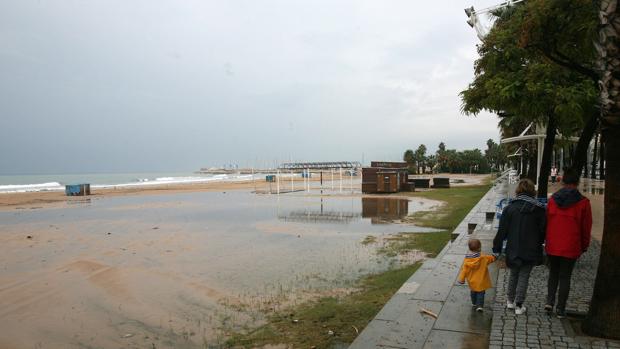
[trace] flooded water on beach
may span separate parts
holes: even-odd
[[[377,197],[304,195],[296,193],[284,195],[256,195],[246,191],[93,198],[75,203],[67,208],[25,209],[0,212],[0,347],[25,348],[155,347],[160,348],[207,347],[224,339],[230,330],[261,323],[263,312],[305,300],[319,294],[344,292],[362,275],[385,270],[396,261],[376,254],[376,247],[360,244],[365,236],[404,232],[422,232],[431,230],[398,223],[401,218],[418,210],[432,208],[438,202]]]

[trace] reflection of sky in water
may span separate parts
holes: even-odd
[[[119,220],[158,223],[182,223],[196,226],[211,225],[225,225],[229,231],[234,232],[232,228],[257,222],[270,221],[274,224],[303,225],[298,223],[320,223],[326,226],[337,224],[334,228],[340,231],[363,234],[372,233],[400,232],[405,228],[401,225],[373,227],[374,218],[396,220],[428,206],[424,201],[410,201],[402,199],[372,198],[361,198],[357,196],[330,196],[326,197],[291,194],[275,195],[256,195],[246,192],[204,192],[200,193],[126,196],[100,198],[94,197],[79,202],[71,201],[70,208],[29,209],[0,212],[3,224],[40,223],[56,223],[65,221],[92,220]],[[409,225],[406,231],[428,231],[430,230]],[[298,221],[294,218],[306,215],[312,218]]]
[[[16,229],[47,230],[52,225],[69,234],[93,234],[98,237],[111,233],[109,240],[126,244],[130,256],[120,257],[104,253],[109,244],[106,239],[101,246],[86,240],[80,243],[68,242],[64,247],[69,254],[73,249],[91,254],[93,258],[112,265],[137,265],[144,268],[173,273],[214,286],[223,291],[234,294],[261,295],[299,288],[332,286],[356,279],[362,274],[386,269],[390,262],[377,256],[373,246],[363,246],[359,243],[365,236],[406,231],[429,231],[415,226],[400,224],[373,224],[388,222],[419,210],[430,203],[403,200],[365,199],[358,197],[324,197],[293,194],[279,195],[260,195],[234,191],[110,197],[102,198],[92,197],[89,203],[73,205],[69,208],[7,211],[0,213],[0,232]]]

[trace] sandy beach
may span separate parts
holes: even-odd
[[[368,235],[380,237],[405,231],[426,231],[401,221],[406,215],[440,206],[442,202],[399,195],[362,195],[359,191],[359,179],[343,182],[344,189],[325,180],[322,192],[317,178],[313,178],[311,193],[295,192],[282,195],[256,195],[253,190],[269,191],[270,183],[260,182],[190,184],[143,188],[127,188],[96,191],[89,197],[67,197],[60,192],[0,194],[0,242],[3,252],[0,256],[0,348],[54,348],[119,347],[196,348],[222,342],[231,331],[261,323],[269,311],[319,295],[346,292],[351,284],[362,275],[385,270],[395,261],[378,256],[375,246],[366,246],[360,243]],[[591,199],[595,216],[593,234],[600,238],[603,196],[596,190],[584,191]],[[482,183],[488,176],[452,175],[463,185]],[[558,189],[558,184],[550,187],[550,193]],[[294,184],[301,190],[302,180]],[[281,182],[283,191],[290,187]]]
[[[112,188],[98,189],[91,189],[91,196],[69,197],[64,194],[66,193],[60,191],[11,193],[0,193],[0,210],[13,209],[28,209],[55,206],[61,206],[75,202],[79,202],[91,198],[95,198],[115,196],[122,196],[174,194],[194,192],[208,192],[242,190],[249,191],[257,190],[263,192],[276,191],[276,183],[269,183],[264,180],[246,181],[237,182],[223,181],[200,183],[191,183],[169,184],[146,186],[128,186]],[[281,180],[281,185],[282,189],[287,189],[291,187],[291,178]],[[292,179],[299,190],[303,185],[304,180],[301,178]],[[319,182],[320,178],[310,178],[312,184]],[[343,181],[348,188],[350,177],[346,177]],[[358,177],[353,177],[356,182]]]
[[[61,191],[49,192],[5,193],[0,193],[0,210],[27,209],[33,209],[52,206],[59,207],[65,207],[74,202],[112,196],[176,194],[194,192],[209,192],[241,190],[256,190],[260,192],[276,192],[276,183],[269,183],[264,180],[254,181],[224,182],[190,183],[111,188],[107,189],[93,189],[90,196],[84,197],[68,197]],[[428,174],[424,175],[414,175],[409,177],[431,178],[438,177],[451,177],[451,186],[479,185],[489,177],[485,175],[455,174]],[[291,178],[285,178],[280,181],[281,190],[302,189],[304,178],[295,177],[291,186]],[[361,177],[357,176],[352,177],[347,176],[342,179],[342,185],[345,191],[350,189],[351,184],[358,189]],[[323,180],[323,187],[327,189],[332,188],[331,176],[325,173]],[[314,189],[320,182],[320,178],[317,174],[309,179]],[[338,188],[340,184],[339,179],[335,177],[333,187]]]
[[[409,224],[390,224],[409,214],[437,206],[439,202],[425,199],[368,197],[359,193],[359,179],[353,189],[333,190],[327,180],[323,195],[295,192],[282,195],[256,195],[253,182],[178,185],[152,188],[127,188],[96,191],[90,197],[66,197],[62,192],[0,194],[0,242],[3,252],[0,257],[0,349],[114,347],[201,348],[206,344],[220,344],[230,331],[262,323],[265,312],[318,295],[344,291],[362,275],[387,270],[394,261],[378,255],[373,247],[360,244],[367,235],[395,234],[404,231],[429,231]],[[256,189],[269,190],[269,182],[256,183]],[[319,192],[316,177],[311,184],[314,192]],[[389,206],[384,200],[401,202]]]

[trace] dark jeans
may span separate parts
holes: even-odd
[[[474,305],[478,307],[483,307],[484,305],[484,303],[485,291],[475,292],[477,291],[472,291],[470,292],[472,305]]]
[[[556,309],[564,312],[570,289],[570,282],[572,273],[576,260],[558,256],[548,255],[549,274],[548,287],[547,304],[554,305],[555,303],[556,292],[558,291],[558,283],[559,285],[558,300]]]

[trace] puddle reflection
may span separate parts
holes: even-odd
[[[399,220],[405,217],[409,214],[409,200],[405,199],[379,198],[362,198],[362,217],[371,219],[372,224],[384,224],[389,223],[395,220]]]
[[[81,198],[77,199],[70,199],[66,201],[67,205],[82,205],[87,206],[91,204],[92,204],[92,202],[91,198]]]
[[[401,219],[405,217],[409,214],[409,200],[405,199],[385,198],[361,198],[361,207],[353,204],[349,207],[345,208],[341,205],[335,205],[331,201],[329,207],[322,197],[320,200],[320,208],[315,209],[307,208],[278,213],[278,219],[287,222],[316,223],[335,223],[346,224],[366,218],[370,218],[371,224],[387,224]]]

